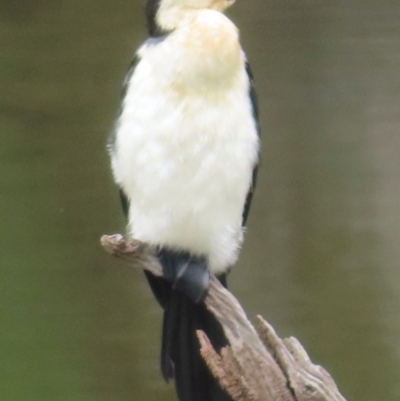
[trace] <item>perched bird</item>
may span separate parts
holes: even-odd
[[[161,263],[165,278],[157,278],[147,273],[148,282],[164,312],[161,358],[161,369],[166,380],[174,378],[178,396],[181,401],[225,401],[231,399],[213,379],[199,353],[199,346],[195,331],[200,328],[206,332],[215,348],[219,349],[228,343],[219,324],[202,303],[208,289],[210,272],[214,273],[226,286],[226,274],[237,259],[255,183],[259,150],[258,115],[252,77],[248,63],[240,45],[237,27],[221,12],[233,4],[235,0],[147,0],[146,13],[150,38],[137,51],[124,84],[122,105],[115,129],[108,144],[115,181],[119,185],[123,208],[127,216],[129,235],[151,246]]]

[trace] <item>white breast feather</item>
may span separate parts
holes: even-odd
[[[130,200],[129,227],[132,236],[152,245],[164,245],[208,256],[211,271],[216,273],[224,271],[236,261],[242,238],[242,213],[247,193],[251,184],[252,171],[258,156],[258,138],[250,104],[248,79],[244,67],[244,57],[239,45],[236,29],[228,19],[218,12],[209,10],[200,12],[196,20],[172,33],[163,41],[150,40],[138,51],[141,59],[129,84],[117,130],[115,151],[113,157],[113,169],[115,178]]]

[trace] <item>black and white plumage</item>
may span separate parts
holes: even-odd
[[[164,312],[161,365],[164,378],[175,378],[178,396],[181,401],[221,401],[230,400],[210,375],[200,356],[195,330],[203,328],[217,349],[227,344],[220,326],[201,303],[208,289],[209,271],[215,273],[225,285],[226,272],[236,262],[243,239],[243,229],[248,213],[255,183],[259,150],[258,115],[252,76],[244,54],[240,46],[237,28],[221,13],[235,1],[227,0],[147,0],[146,12],[150,37],[138,50],[124,84],[122,108],[109,147],[115,181],[120,186],[122,203],[128,219],[129,234],[153,247],[161,262],[166,280],[147,275],[151,287]]]

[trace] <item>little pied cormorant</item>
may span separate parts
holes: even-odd
[[[199,328],[206,332],[215,348],[220,349],[227,341],[219,324],[202,304],[208,288],[210,270],[226,285],[226,274],[237,260],[255,183],[259,150],[258,112],[251,71],[241,48],[237,28],[223,13],[235,0],[147,0],[146,11],[150,37],[137,51],[124,83],[122,107],[114,131],[109,140],[109,148],[115,181],[119,185],[122,203],[128,222],[129,235],[152,246],[161,263],[165,278],[157,278],[148,273],[147,279],[164,312],[161,359],[161,369],[166,380],[174,377],[179,401],[227,401],[231,399],[213,379],[199,354],[199,346],[195,332]]]

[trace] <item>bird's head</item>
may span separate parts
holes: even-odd
[[[148,22],[149,31],[152,36],[159,36],[164,33],[175,29],[185,14],[198,10],[210,9],[223,12],[235,2],[235,0],[147,0],[146,7],[146,11]]]

